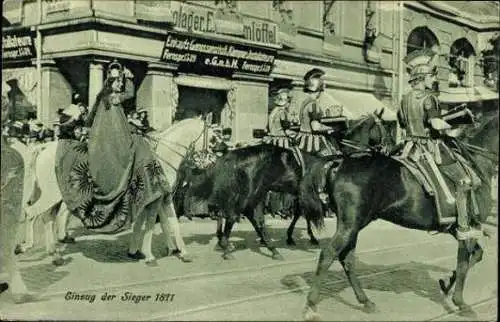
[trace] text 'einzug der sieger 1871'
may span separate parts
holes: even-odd
[[[100,299],[103,302],[117,301],[135,303],[133,304],[138,304],[142,302],[159,302],[166,303],[171,302],[175,299],[175,294],[169,293],[160,292],[152,294],[136,294],[128,291],[123,293],[119,295],[106,292],[99,297],[96,296],[96,294],[82,293],[67,291],[64,298],[67,301],[72,301],[94,303],[96,299]]]

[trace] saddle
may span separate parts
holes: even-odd
[[[457,206],[456,202],[457,188],[455,184],[451,178],[454,176],[452,171],[447,171],[446,168],[451,166],[442,165],[440,170],[435,163],[418,161],[417,162],[401,156],[393,156],[390,157],[404,166],[415,178],[422,186],[425,192],[434,202],[437,214],[437,220],[440,225],[450,225],[456,222],[457,218]],[[478,213],[478,207],[475,203],[475,198],[471,198],[469,209],[473,209],[475,213]]]

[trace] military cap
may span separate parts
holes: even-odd
[[[141,113],[147,112],[145,113],[149,112],[145,109],[147,108],[139,108],[136,112],[140,114]]]
[[[304,77],[304,81],[307,81],[314,78],[319,78],[325,75],[325,72],[321,69],[317,68],[313,68],[306,73]]]

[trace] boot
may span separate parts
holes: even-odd
[[[465,192],[466,190],[467,182],[464,180],[460,180],[458,189],[457,194],[456,202],[457,210],[457,219],[458,227],[456,233],[456,238],[459,240],[477,239],[483,237],[483,232],[476,228],[470,226],[470,224],[467,207],[468,198]]]

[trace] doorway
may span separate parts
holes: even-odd
[[[174,118],[174,122],[188,118],[192,118],[212,112],[213,113],[212,120],[212,124],[220,124],[221,120],[221,112],[226,102],[227,91],[219,90],[178,85],[179,100],[177,110]]]

